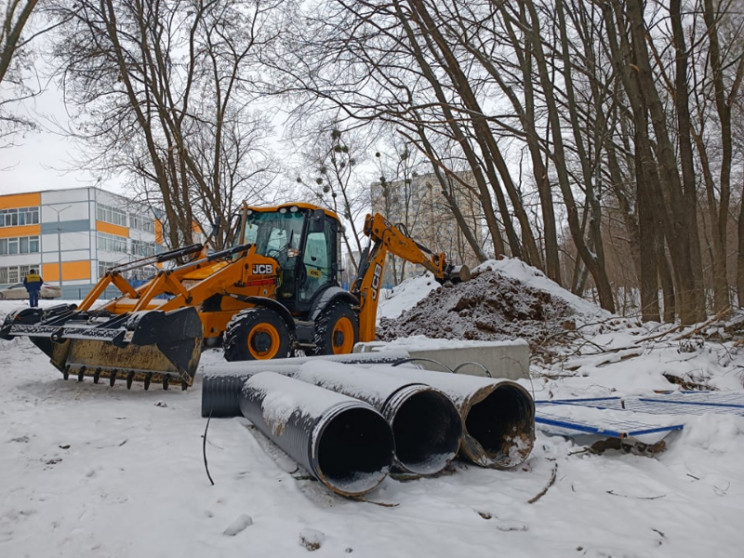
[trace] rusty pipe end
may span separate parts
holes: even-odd
[[[462,409],[462,416],[465,429],[460,452],[468,459],[480,466],[503,469],[512,468],[524,462],[532,451],[535,438],[535,409],[534,402],[528,391],[518,384],[510,381],[502,381],[485,387],[475,393]]]
[[[463,430],[462,421],[456,407],[443,392],[424,384],[415,384],[402,387],[389,397],[380,411],[391,426],[395,442],[395,469],[405,473],[417,475],[432,475],[441,472],[457,455]]]

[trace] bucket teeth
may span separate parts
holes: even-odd
[[[79,381],[83,381],[86,376],[92,378],[94,383],[99,384],[104,380],[108,380],[108,384],[113,387],[118,381],[126,383],[127,389],[134,389],[135,384],[140,383],[146,391],[153,385],[162,385],[162,389],[168,390],[173,386],[176,390],[178,386],[183,391],[187,390],[191,384],[186,380],[177,375],[168,373],[143,371],[129,368],[116,368],[109,369],[102,367],[67,366],[62,372],[64,378],[75,377]]]
[[[111,315],[106,312],[77,312],[74,307],[64,306],[65,313],[33,315],[21,323],[11,323],[17,330],[12,336],[26,336],[40,349],[49,356],[53,365],[62,372],[65,379],[75,375],[80,382],[86,376],[92,377],[95,383],[108,377],[111,386],[118,380],[126,381],[129,389],[133,383],[146,382],[145,390],[153,381],[167,389],[170,381],[191,386],[201,353],[203,338],[201,321],[197,310],[193,306],[171,311],[150,310]]]

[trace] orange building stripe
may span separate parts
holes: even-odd
[[[10,227],[0,227],[0,238],[24,237],[29,236],[37,236],[41,234],[41,228],[40,224],[33,224],[31,225],[26,225]]]
[[[41,202],[41,195],[40,191],[35,193],[29,193],[10,195],[0,196],[0,209],[5,209],[40,206]]]
[[[63,281],[91,279],[90,268],[90,260],[81,260],[79,261],[62,262],[62,269]],[[59,263],[47,263],[42,266],[42,277],[45,282],[59,282]]]
[[[129,236],[129,228],[101,221],[96,221],[96,227],[97,231],[106,233],[126,238],[130,237]]]
[[[163,225],[161,221],[156,219],[155,222],[155,242],[160,245],[163,245],[164,241],[163,234]]]

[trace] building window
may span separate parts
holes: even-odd
[[[28,207],[26,208],[16,208],[0,210],[0,227],[6,227],[26,225],[39,223],[39,207]]]
[[[29,237],[15,237],[0,239],[0,255],[11,255],[20,254],[39,253],[39,236],[31,236]]]
[[[145,215],[141,215],[130,213],[129,216],[131,229],[132,228],[153,234],[154,234],[154,223],[152,219]]]
[[[98,262],[98,277],[100,278],[104,276],[109,270],[121,264],[121,262],[104,261],[100,260]]]
[[[26,265],[17,266],[0,267],[0,284],[12,284],[22,282],[23,278],[29,273],[32,266]]]
[[[104,251],[112,252],[127,253],[127,239],[119,236],[99,232],[97,235],[98,239],[98,249]]]
[[[113,207],[101,204],[97,204],[97,220],[125,227],[127,226],[127,214],[123,211]]]
[[[150,242],[142,241],[133,239],[131,240],[132,246],[132,255],[137,256],[143,257],[147,257],[151,256],[155,254],[155,244]]]

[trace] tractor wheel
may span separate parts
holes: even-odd
[[[284,319],[277,313],[267,308],[258,307],[242,311],[234,316],[228,324],[225,331],[223,344],[225,359],[229,361],[258,360],[264,360],[288,357],[292,346],[291,334]]]
[[[314,339],[315,347],[311,352],[315,355],[346,354],[351,353],[355,343],[358,341],[359,333],[358,317],[347,302],[337,301],[332,303],[322,311],[316,322],[315,327]]]

